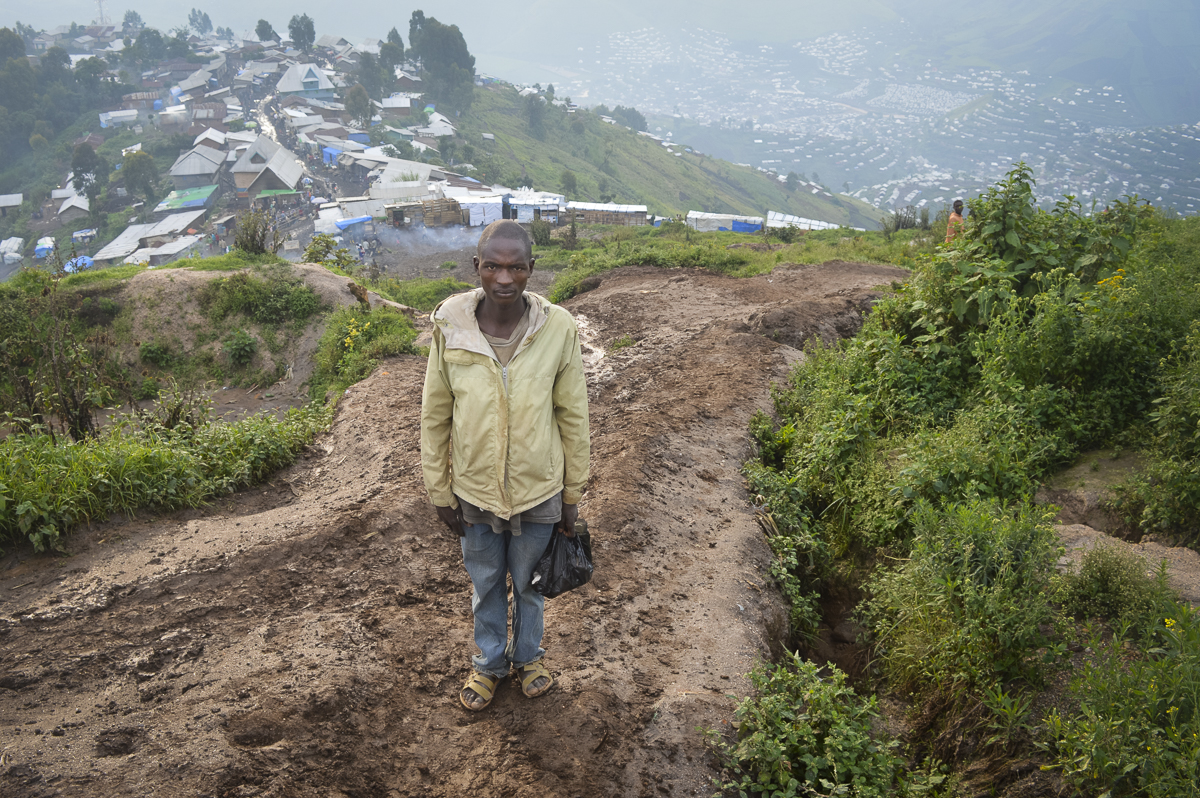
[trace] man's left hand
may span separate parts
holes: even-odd
[[[562,504],[562,516],[555,528],[568,537],[574,537],[575,533],[575,524],[578,518],[578,504]]]

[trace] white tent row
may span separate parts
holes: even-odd
[[[769,210],[767,220],[767,227],[774,228],[795,227],[800,229],[813,230],[838,229],[841,225],[777,212]]]
[[[746,232],[762,228],[764,218],[758,217],[689,211],[686,218],[688,227],[703,232],[710,232],[720,230]]]

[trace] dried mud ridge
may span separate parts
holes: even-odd
[[[785,632],[785,609],[764,574],[769,555],[738,470],[748,453],[746,423],[755,409],[769,407],[769,383],[784,377],[805,337],[853,335],[878,291],[905,273],[888,267],[830,262],[740,281],[696,271],[627,268],[606,275],[568,304],[588,336],[594,476],[581,508],[593,531],[598,572],[592,585],[548,603],[546,645],[557,685],[548,696],[529,701],[506,682],[489,711],[467,714],[455,701],[472,653],[469,585],[455,539],[440,528],[423,492],[418,461],[418,412],[425,361],[411,356],[388,361],[344,397],[332,430],[272,482],[197,511],[105,523],[74,535],[69,557],[8,556],[0,575],[0,793],[8,798],[61,795],[256,796],[629,796],[710,794],[713,764],[695,727],[723,727],[755,661],[772,655]],[[637,343],[604,356],[603,347],[627,334]]]

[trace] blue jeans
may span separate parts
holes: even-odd
[[[496,677],[505,677],[511,669],[540,660],[546,652],[542,649],[544,597],[533,591],[530,582],[532,572],[551,539],[553,524],[523,524],[521,535],[513,536],[510,532],[496,533],[486,524],[464,524],[466,534],[461,539],[464,563],[473,585],[472,609],[474,617],[474,641],[480,652],[472,658],[474,670]],[[512,576],[513,591],[512,634],[508,634],[507,574]]]

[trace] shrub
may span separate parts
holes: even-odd
[[[235,329],[223,342],[223,346],[230,363],[234,366],[246,366],[252,361],[257,349],[257,340],[242,329]]]
[[[60,547],[60,538],[78,524],[118,512],[133,513],[144,507],[178,508],[199,506],[207,499],[260,481],[271,472],[291,462],[296,452],[330,423],[328,410],[316,406],[290,411],[282,419],[262,414],[232,423],[204,423],[197,427],[179,426],[170,430],[152,419],[124,418],[99,437],[72,443],[57,443],[47,435],[14,434],[0,441],[0,541],[29,540],[38,551]]]
[[[538,246],[546,246],[550,245],[552,228],[549,222],[541,220],[535,220],[530,223],[529,232],[534,244]]]
[[[426,278],[416,278],[402,281],[391,278],[383,278],[372,283],[372,287],[381,295],[396,302],[420,310],[433,311],[439,303],[451,295],[472,289],[472,285],[456,280],[450,276],[439,280],[433,280]]]
[[[953,693],[1018,678],[1037,679],[1037,663],[1028,662],[1026,654],[1043,640],[1038,627],[1052,616],[1045,591],[1058,556],[1057,538],[1050,524],[1051,513],[1025,505],[1009,511],[994,503],[978,502],[950,505],[941,511],[923,500],[913,510],[914,539],[910,558],[898,567],[879,572],[867,583],[871,595],[862,613],[874,631],[876,646],[890,681],[898,687],[923,691],[939,688]]]
[[[340,307],[330,314],[315,357],[317,366],[312,385],[314,395],[321,396],[331,389],[340,390],[367,377],[383,357],[417,353],[412,344],[418,334],[405,314],[383,305],[368,312],[356,307]]]
[[[733,779],[720,785],[723,790],[737,790],[742,795],[759,794],[780,798],[820,795],[889,796],[902,761],[890,752],[896,743],[875,741],[871,723],[878,713],[875,697],[862,698],[845,684],[846,676],[833,665],[831,674],[822,678],[819,666],[792,654],[782,665],[757,667],[749,676],[758,695],[743,700],[736,711],[737,744],[729,745],[712,731],[707,735],[726,771],[733,774]]]
[[[141,343],[139,350],[139,357],[141,361],[161,368],[165,368],[169,366],[172,360],[172,354],[168,345],[159,341]]]
[[[1101,545],[1087,551],[1077,572],[1065,575],[1062,596],[1064,608],[1081,619],[1100,618],[1120,624],[1139,634],[1160,622],[1163,614],[1175,605],[1175,597],[1168,586],[1165,562],[1161,563],[1156,576],[1149,576],[1147,560],[1137,554],[1115,546]]]
[[[250,255],[277,254],[287,237],[278,230],[273,214],[260,210],[254,210],[240,215],[236,222],[234,248]]]
[[[1197,766],[1200,761],[1200,617],[1194,609],[1180,604],[1164,619],[1157,622],[1158,645],[1146,654],[1132,653],[1116,639],[1109,643],[1094,639],[1091,646],[1097,653],[1072,685],[1071,692],[1079,707],[1078,715],[1064,715],[1054,708],[1045,721],[1050,741],[1046,747],[1070,784],[1083,794],[1103,793],[1113,796],[1195,796]]]
[[[202,288],[198,299],[201,306],[215,322],[231,315],[241,315],[259,324],[273,324],[305,321],[321,309],[320,299],[313,289],[291,274],[288,266],[276,264],[261,269],[262,280],[247,272],[240,272],[211,281]]]

